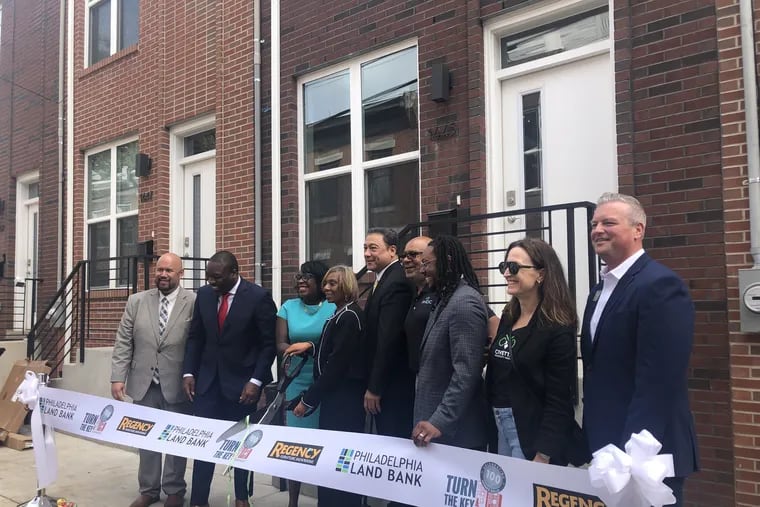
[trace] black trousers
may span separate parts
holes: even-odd
[[[253,413],[256,408],[256,403],[246,405],[224,398],[221,392],[218,376],[203,395],[196,395],[193,402],[193,415],[202,417],[234,421],[238,421]],[[193,469],[190,505],[207,505],[215,466],[215,463],[194,460]],[[234,486],[236,499],[247,501],[252,493],[252,486],[249,491],[249,483],[252,485],[253,472],[243,469],[234,468]]]
[[[366,387],[362,382],[354,382],[347,380],[337,390],[326,394],[320,405],[320,414],[319,425],[320,429],[360,433],[364,431],[365,413],[363,403],[363,399]],[[361,507],[362,496],[358,494],[337,490],[330,488],[318,486],[318,507]]]

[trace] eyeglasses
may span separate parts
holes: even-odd
[[[501,262],[498,266],[499,271],[503,276],[508,270],[511,275],[517,275],[520,269],[527,268],[531,268],[535,269],[535,266],[529,265],[522,265],[516,262],[510,261]]]
[[[293,276],[296,282],[300,282],[302,281],[307,282],[312,279],[313,279],[317,278],[313,274],[309,273],[297,273]]]
[[[404,259],[408,257],[410,260],[414,260],[420,256],[423,252],[419,251],[404,251],[399,255],[399,259],[403,260]]]

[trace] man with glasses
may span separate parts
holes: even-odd
[[[675,476],[664,481],[673,491],[678,506],[683,504],[682,492],[685,478],[698,468],[694,421],[689,407],[687,378],[695,321],[694,308],[686,285],[674,272],[649,257],[641,247],[646,225],[646,215],[638,200],[628,195],[607,193],[599,199],[591,224],[591,240],[595,250],[604,263],[599,284],[592,288],[586,306],[581,333],[581,346],[584,368],[584,428],[592,452],[610,443],[622,449],[633,434],[647,429],[662,445],[661,453],[673,455]]]
[[[415,286],[415,294],[404,323],[405,332],[407,339],[409,362],[410,369],[416,374],[419,368],[419,348],[429,316],[435,305],[436,298],[435,291],[427,285],[425,278],[420,269],[421,267],[422,254],[432,240],[426,236],[419,236],[408,241],[400,257],[407,280]]]
[[[412,414],[414,399],[414,376],[409,367],[406,337],[404,330],[404,320],[409,309],[412,297],[412,288],[405,276],[397,255],[398,235],[393,229],[376,228],[369,230],[364,243],[364,255],[367,268],[375,273],[376,279],[365,306],[366,330],[366,341],[368,349],[368,369],[370,376],[364,403],[366,412],[374,416],[378,434],[407,438],[412,429]]]

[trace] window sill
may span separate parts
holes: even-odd
[[[80,79],[88,76],[114,63],[138,52],[139,48],[139,43],[123,49],[87,67],[80,69],[77,77]]]

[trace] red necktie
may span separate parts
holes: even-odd
[[[218,325],[219,333],[221,334],[223,327],[228,311],[228,303],[229,293],[222,294],[222,300],[218,310]]]

